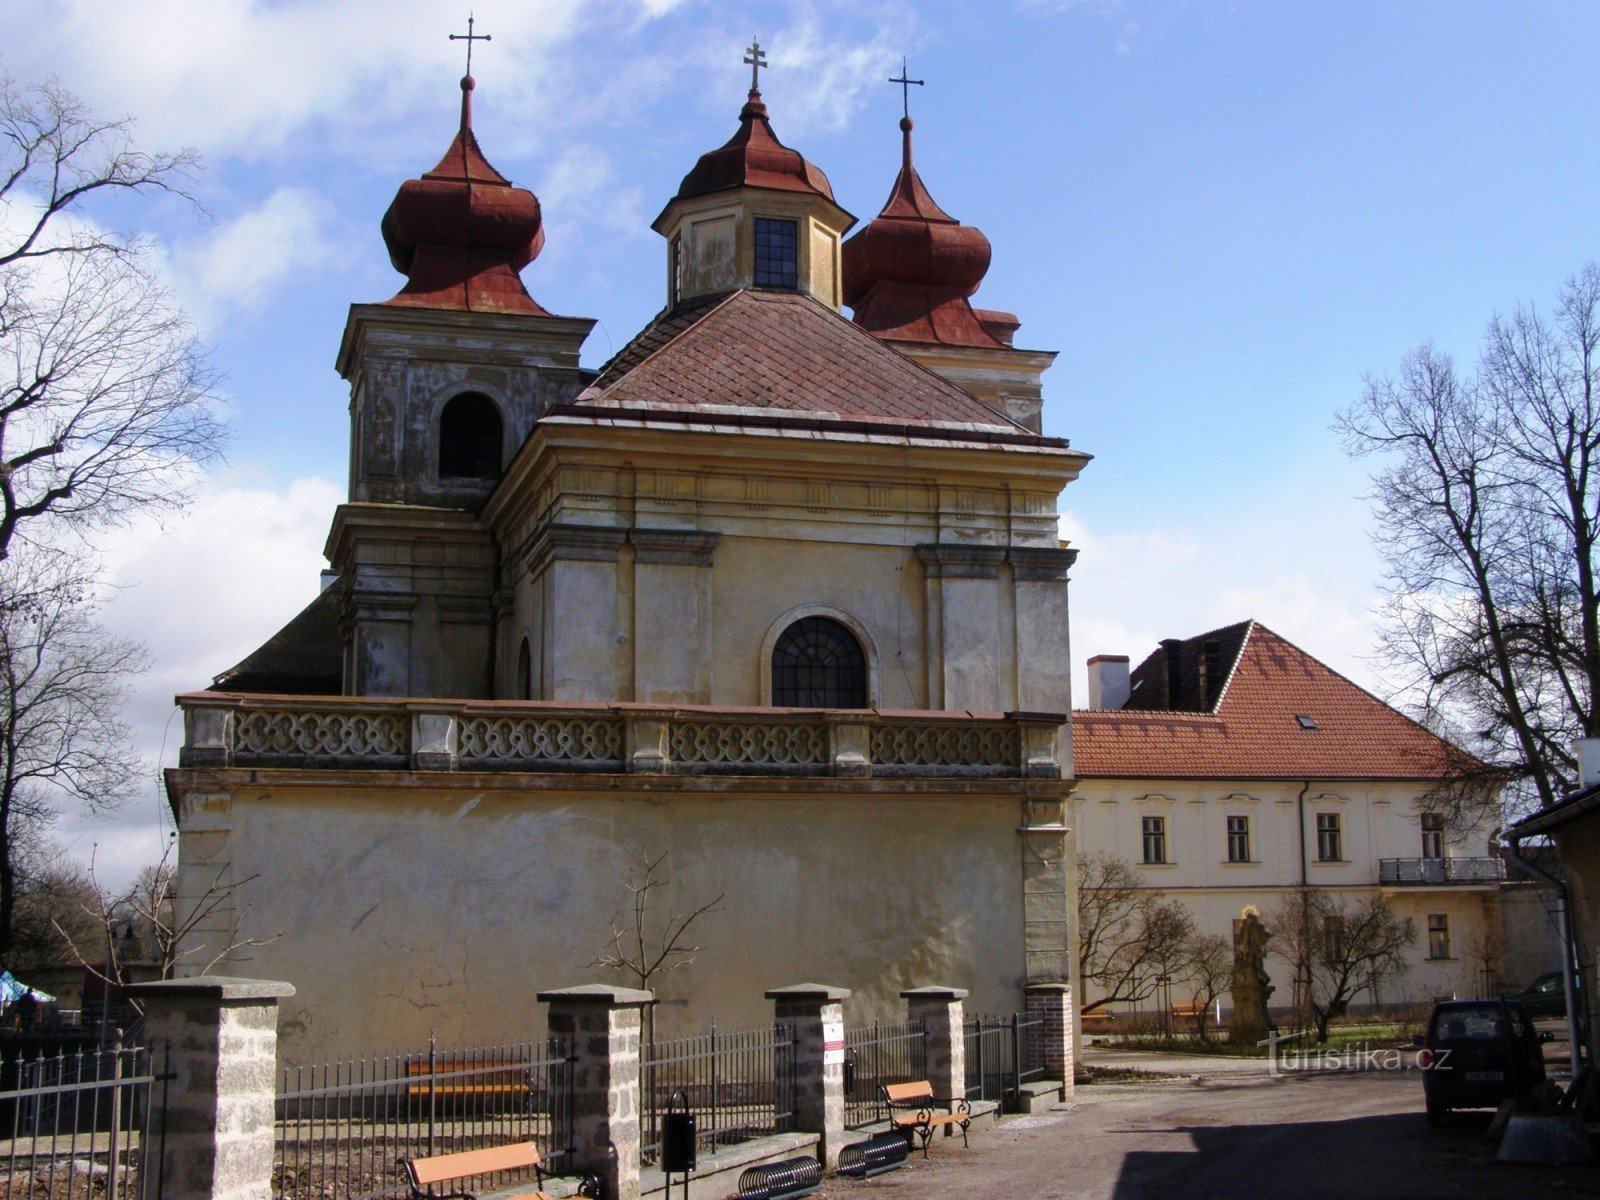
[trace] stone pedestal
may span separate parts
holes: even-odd
[[[141,1200],[269,1200],[274,1146],[274,1111],[278,1001],[294,995],[292,985],[275,981],[203,976],[138,985],[129,991],[144,1005],[147,1036],[156,1069],[166,1068],[173,1078],[153,1086],[150,1145],[161,1147],[160,1162],[146,1161],[141,1168]]]
[[[794,1036],[795,1120],[797,1131],[817,1133],[821,1138],[817,1153],[826,1170],[835,1168],[843,1140],[845,1104],[843,1072],[844,1046],[842,1001],[850,996],[850,990],[809,983],[769,990],[764,995],[775,1002],[775,1022]]]
[[[642,1011],[655,1000],[652,992],[601,985],[588,985],[538,993],[537,1000],[548,1004],[549,1034],[570,1038],[575,1059],[573,1066],[573,1104],[574,1170],[599,1175],[603,1200],[636,1200],[640,1195],[640,1072]]]
[[[1041,1022],[1033,1031],[1033,1055],[1044,1070],[1047,1078],[1061,1081],[1061,1097],[1064,1101],[1075,1092],[1074,1016],[1070,984],[1031,984],[1024,990],[1027,1019]]]
[[[941,1097],[961,1098],[965,1096],[966,1080],[964,1018],[964,1000],[969,993],[963,989],[930,986],[902,991],[901,996],[906,1000],[908,1021],[923,1023],[926,1031],[926,1068],[933,1093]]]

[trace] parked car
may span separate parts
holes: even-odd
[[[1550,1039],[1534,1030],[1531,1017],[1521,1004],[1508,1000],[1440,1002],[1432,1012],[1417,1060],[1422,1070],[1428,1124],[1439,1127],[1453,1109],[1496,1107],[1505,1099],[1520,1096],[1546,1080],[1541,1044]]]
[[[1564,1016],[1566,1010],[1562,971],[1552,971],[1541,975],[1528,986],[1520,991],[1508,994],[1505,998],[1521,1004],[1532,1017]],[[1578,987],[1581,976],[1574,975],[1574,984]]]

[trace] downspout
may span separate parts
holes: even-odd
[[[1562,974],[1569,1050],[1572,1071],[1575,1078],[1579,1063],[1580,1047],[1578,1031],[1575,981],[1573,972],[1575,943],[1568,890],[1564,882],[1550,875],[1521,854],[1521,840],[1525,835],[1513,832],[1507,836],[1507,846],[1512,861],[1527,873],[1549,885],[1556,892],[1558,917],[1563,943]]]
[[[1301,954],[1306,957],[1303,964],[1296,964],[1295,988],[1299,995],[1295,996],[1296,1011],[1294,1015],[1296,1021],[1310,1014],[1312,1003],[1311,991],[1312,983],[1310,959],[1311,951],[1308,862],[1307,852],[1305,800],[1312,782],[1307,778],[1302,785],[1297,801],[1299,832],[1300,897],[1299,905],[1301,925],[1300,936]]]

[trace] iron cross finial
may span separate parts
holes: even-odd
[[[758,39],[753,38],[751,46],[747,48],[746,55],[742,62],[752,67],[752,75],[751,92],[759,92],[759,71],[764,67],[768,67],[766,55],[760,46]]]
[[[902,72],[899,78],[890,78],[889,82],[901,84],[903,93],[903,115],[909,120],[909,86],[914,85],[921,86],[925,84],[925,80],[917,79],[909,79],[908,74],[906,57],[902,56]]]
[[[488,41],[492,40],[492,35],[477,35],[473,32],[475,17],[469,13],[468,28],[468,33],[464,35],[449,34],[449,40],[464,40],[468,42],[467,51],[466,74],[471,75],[472,42],[479,40]]]

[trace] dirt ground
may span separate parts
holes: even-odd
[[[1187,1200],[1201,1197],[1252,1200],[1492,1200],[1600,1195],[1600,1166],[1549,1168],[1495,1164],[1495,1146],[1484,1133],[1491,1113],[1460,1113],[1447,1129],[1431,1130],[1423,1115],[1421,1082],[1415,1072],[1324,1073],[1273,1078],[1262,1071],[1230,1071],[1203,1078],[1080,1087],[1075,1102],[1044,1113],[974,1128],[969,1151],[956,1139],[936,1139],[929,1161],[915,1156],[906,1168],[865,1181],[830,1179],[821,1195],[865,1200],[866,1192],[891,1200],[1080,1200]]]

